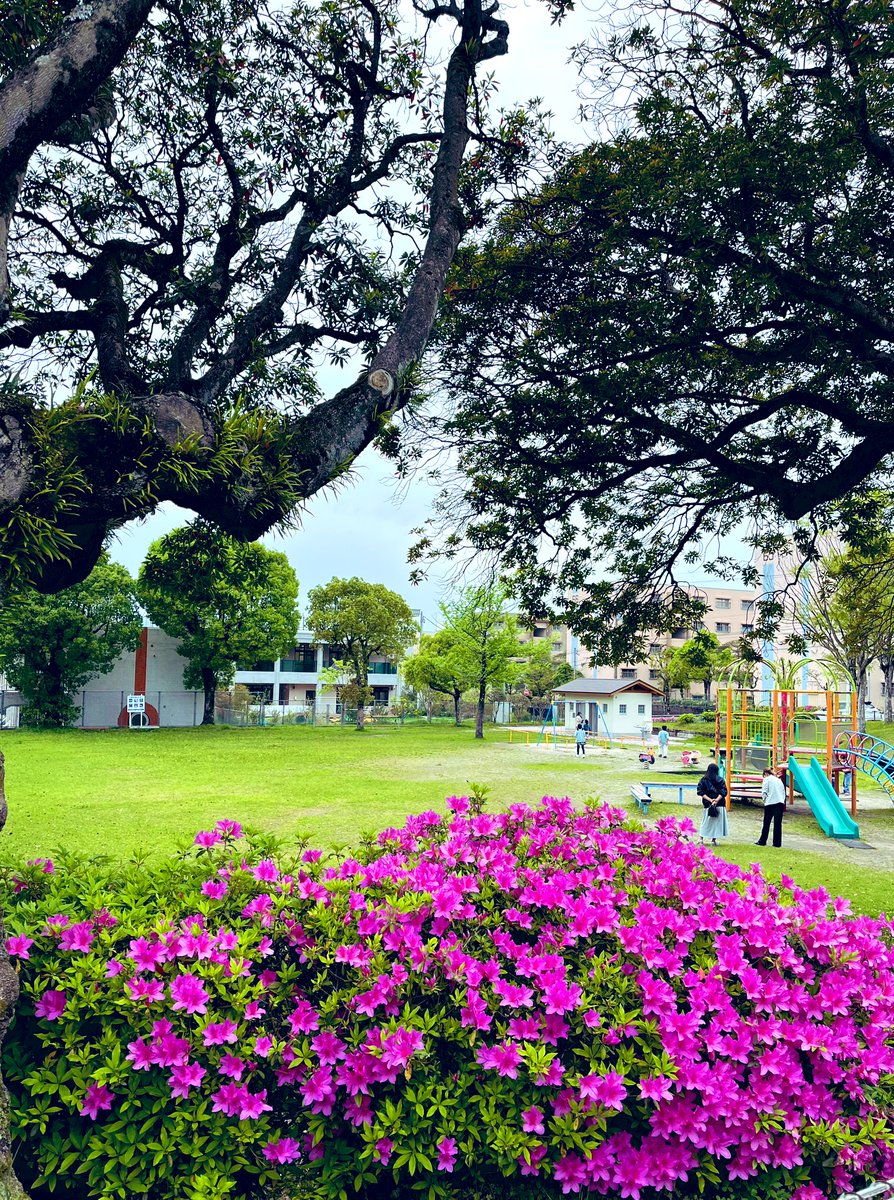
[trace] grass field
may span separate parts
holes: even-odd
[[[354,843],[362,832],[401,822],[406,813],[442,807],[446,796],[467,791],[471,782],[489,786],[492,806],[535,801],[545,794],[568,795],[578,803],[591,794],[631,809],[630,784],[644,777],[633,749],[588,755],[586,760],[508,742],[505,731],[491,731],[484,742],[476,742],[469,727],[377,727],[359,735],[354,729],[294,727],[238,730],[225,727],[193,730],[20,732],[3,734],[0,746],[6,756],[9,820],[0,840],[0,862],[53,853],[58,847],[125,858],[137,852],[170,851],[223,815],[285,835],[306,834],[317,847]],[[805,886],[823,886],[848,896],[859,911],[877,912],[894,904],[894,810],[893,806],[860,815],[864,837],[876,846],[875,853],[854,861],[855,851],[827,841],[809,816],[787,816],[787,845],[780,851],[752,846],[761,817],[756,809],[736,809],[732,817],[732,839],[719,852],[734,862],[762,861],[770,877],[787,872]],[[671,813],[700,819],[700,808],[655,803],[650,817]],[[671,773],[650,772],[650,778],[694,782],[698,773],[682,775],[678,757]]]

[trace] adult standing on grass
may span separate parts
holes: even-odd
[[[710,837],[712,845],[717,845],[717,838],[729,836],[729,827],[726,808],[727,787],[719,772],[718,764],[711,762],[696,787],[697,795],[701,797],[704,810],[703,818],[699,832],[702,840]]]
[[[760,837],[755,845],[766,846],[771,823],[773,827],[773,846],[777,848],[782,846],[782,823],[785,807],[785,787],[780,777],[770,767],[763,770],[762,794],[763,807],[763,823]]]
[[[575,736],[576,748],[576,756],[580,756],[585,757],[585,750],[587,734],[582,722],[579,722],[577,727]]]
[[[663,724],[658,734],[658,758],[668,758],[669,732],[666,725]]]

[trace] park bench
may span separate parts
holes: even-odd
[[[653,782],[633,784],[631,788],[631,795],[637,805],[644,813],[648,812],[649,804],[656,798],[652,793],[657,789],[669,789],[677,792],[678,803],[682,806],[684,802],[683,791],[696,792],[696,784],[669,782]]]

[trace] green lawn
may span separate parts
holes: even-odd
[[[319,847],[355,842],[360,833],[400,822],[408,812],[442,807],[446,797],[476,782],[489,786],[493,806],[535,801],[545,794],[568,795],[578,803],[591,794],[633,810],[629,785],[642,778],[695,781],[699,772],[683,773],[673,758],[671,772],[642,772],[635,748],[588,754],[586,760],[508,742],[506,731],[489,731],[486,741],[475,742],[470,728],[409,726],[370,729],[362,735],[351,728],[190,729],[146,731],[4,733],[0,745],[6,757],[9,821],[0,841],[0,861],[52,853],[60,847],[129,858],[136,851],[169,851],[223,815],[289,836],[301,832]],[[736,809],[732,816],[732,840],[719,851],[733,862],[761,861],[770,877],[787,872],[805,886],[822,886],[849,896],[857,910],[874,913],[890,906],[894,873],[894,809],[859,814],[864,837],[879,848],[869,857],[828,842],[808,816],[787,817],[787,835],[799,844],[777,851],[752,846],[761,814],[755,809]],[[655,803],[650,817],[668,813],[700,819],[700,808]]]

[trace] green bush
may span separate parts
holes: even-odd
[[[699,718],[695,713],[685,713],[676,718],[676,725],[681,728],[690,727],[696,724]]]

